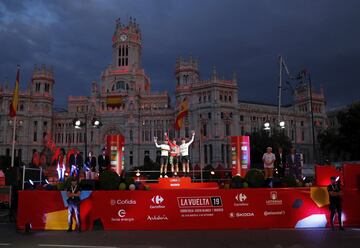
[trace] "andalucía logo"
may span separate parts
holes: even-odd
[[[150,209],[161,209],[165,208],[165,206],[161,204],[163,203],[165,199],[161,196],[160,195],[156,195],[152,197],[151,200],[152,203],[156,205],[150,205]]]
[[[270,194],[270,200],[268,200],[266,201],[266,205],[282,205],[282,200],[280,200],[279,201],[278,196],[276,191],[271,191]]]
[[[222,205],[222,200],[220,196],[210,196],[212,197],[206,196],[202,196],[204,197],[178,197],[177,199],[179,208],[187,208],[206,207],[221,207]]]
[[[154,215],[152,216],[148,215],[147,218],[148,221],[168,221],[168,217],[165,215]]]

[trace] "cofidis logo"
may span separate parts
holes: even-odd
[[[112,206],[119,205],[136,205],[136,200],[132,199],[111,199],[110,201],[110,205]]]

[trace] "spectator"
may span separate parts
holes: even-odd
[[[39,166],[43,167],[41,168],[46,168],[46,163],[47,161],[45,151],[44,149],[40,154],[40,161]]]
[[[33,152],[32,158],[32,162],[31,163],[33,167],[38,168],[40,164],[40,156],[37,150],[35,149]]]

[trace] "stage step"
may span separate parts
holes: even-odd
[[[159,182],[157,183],[147,184],[150,188],[151,189],[219,189],[218,183],[214,182],[208,182],[204,183],[196,182],[192,182],[190,177],[175,177],[173,178],[159,178]]]

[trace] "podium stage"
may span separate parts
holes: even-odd
[[[327,189],[323,187],[315,187],[311,188],[246,189],[210,190],[206,189],[170,190],[114,191],[83,191],[80,196],[81,200],[80,212],[82,225],[82,230],[93,230],[95,225],[97,229],[101,228],[105,230],[183,230],[206,229],[238,229],[261,228],[323,228],[329,226],[329,213]],[[34,230],[67,230],[67,199],[65,191],[49,191],[28,190],[19,192],[19,206],[17,216],[17,229],[24,229],[27,224],[31,224]],[[354,226],[359,226],[360,222],[360,192],[345,190],[343,205],[344,223],[345,227]]]
[[[109,191],[82,191],[80,197],[81,201],[80,212],[82,230],[93,230],[94,226],[107,230],[183,230],[206,229],[238,229],[261,228],[320,228],[329,227],[329,195],[326,187],[286,188],[253,188],[231,189],[216,189],[213,183],[192,183],[190,178],[163,178],[156,184],[150,184],[150,190],[127,191],[123,190]],[[26,190],[19,191],[17,219],[17,229],[24,229],[26,225],[31,224],[34,230],[67,230],[67,197],[64,191]],[[345,165],[339,179],[343,182],[343,223],[345,227],[360,227],[360,192],[359,187],[360,165]],[[329,168],[333,171],[328,174],[334,174],[333,168]]]

